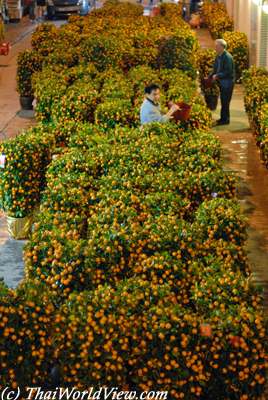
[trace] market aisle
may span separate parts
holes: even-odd
[[[23,50],[30,47],[30,32],[32,32],[35,27],[25,19],[21,23],[17,24],[8,25],[6,29],[6,40],[11,42],[12,47],[9,56],[0,56],[0,140],[16,136],[20,130],[26,128],[33,123],[32,114],[33,113],[25,113],[19,116],[20,109],[18,93],[16,91],[16,62],[18,53]]]
[[[243,92],[243,85],[236,85],[233,98],[231,105],[231,124],[227,126],[214,128],[214,132],[219,138],[223,147],[223,156],[226,168],[235,172],[239,178],[238,196],[242,206],[249,219],[249,225],[247,247],[249,254],[249,260],[253,270],[254,279],[263,286],[265,293],[265,309],[268,316],[268,269],[267,265],[268,257],[268,171],[261,162],[259,151],[256,145],[254,137],[249,125],[247,115],[244,109]],[[208,31],[201,29],[197,34],[202,47],[213,47],[213,42]],[[219,119],[219,106],[217,111],[213,116],[215,119]]]
[[[16,91],[16,61],[18,53],[23,50],[30,47],[30,33],[35,29],[36,25],[32,25],[26,17],[20,23],[7,25],[6,30],[6,40],[10,42],[12,46],[10,53],[7,57],[0,56],[0,141],[16,136],[22,130],[34,124],[33,113],[20,113],[19,97]],[[22,250],[25,242],[10,239],[7,230],[6,219],[2,212],[0,218],[0,278],[3,277],[8,286],[15,287],[22,278],[24,267],[22,257]]]
[[[20,52],[31,47],[31,33],[35,30],[38,25],[30,23],[28,17],[24,17],[20,22],[6,25],[6,41],[10,42],[12,47],[9,56],[0,56],[0,140],[5,140],[14,137],[22,130],[27,128],[35,123],[34,118],[34,113],[31,111],[20,111],[19,96],[16,90],[16,69],[17,57]],[[62,20],[60,21],[55,21],[56,26],[60,26],[66,22]]]

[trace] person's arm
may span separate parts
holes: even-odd
[[[161,113],[160,108],[152,105],[153,104],[148,103],[144,103],[141,108],[140,116],[141,124],[143,124],[153,122],[166,122],[172,118],[172,114],[177,110],[180,108],[175,104],[172,105],[168,112],[164,115]]]
[[[142,112],[141,113],[141,124],[143,124],[153,122],[167,122],[170,118],[170,116],[166,114],[167,115],[162,115],[160,111],[158,113],[156,110],[152,109],[150,110],[145,110]]]
[[[167,122],[170,117],[168,112],[166,115],[163,115],[158,107],[155,107],[151,104],[147,102],[142,105],[140,115],[141,124],[143,124],[153,122]]]
[[[159,109],[155,109],[158,111],[150,114],[151,122],[166,122],[173,118],[172,117],[173,113],[179,109],[179,107],[175,104],[173,104],[166,114],[163,115],[160,111]]]
[[[216,75],[218,62],[217,58],[214,63],[212,72],[210,73],[208,77],[210,78],[214,76],[215,75]]]
[[[161,115],[161,116],[158,122],[166,122],[170,119],[170,115],[169,117],[166,113],[165,115]]]

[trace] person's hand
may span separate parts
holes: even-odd
[[[174,118],[172,114],[174,114],[178,109],[179,111],[180,107],[174,103],[173,102],[169,102],[169,108],[170,106],[168,113],[167,112],[166,116],[169,120]]]
[[[213,81],[217,80],[218,78],[216,74],[215,73],[212,77]]]
[[[177,104],[173,104],[169,111],[170,111],[171,116],[174,112],[175,112],[179,110],[180,108]]]

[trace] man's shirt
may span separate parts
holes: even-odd
[[[231,80],[235,83],[235,68],[233,58],[231,54],[225,50],[222,54],[217,56],[215,60],[213,71],[213,74],[215,74],[218,76],[219,80]]]
[[[143,103],[141,107],[140,114],[140,120],[142,125],[147,123],[156,122],[166,122],[168,121],[168,117],[164,116],[161,112],[161,110],[160,105],[156,104],[152,101],[150,99],[146,98]]]

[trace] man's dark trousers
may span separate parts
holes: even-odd
[[[230,104],[232,97],[233,92],[234,84],[233,80],[229,79],[221,79],[219,82],[220,88],[221,108],[221,116],[220,120],[225,123],[229,123],[230,119]]]

